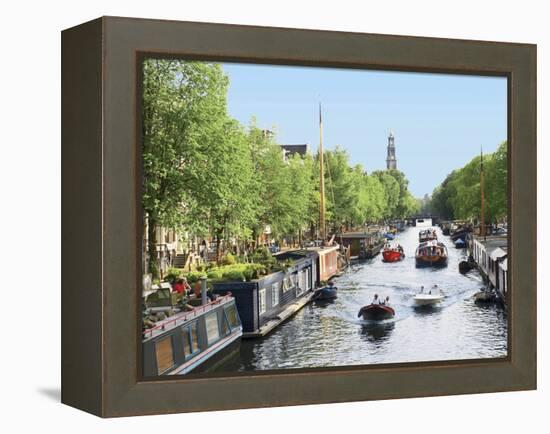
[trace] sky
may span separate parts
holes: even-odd
[[[352,164],[361,164],[368,172],[386,168],[387,140],[390,130],[395,138],[397,168],[404,172],[409,181],[409,188],[414,196],[421,197],[432,192],[452,170],[462,167],[481,151],[492,153],[507,136],[507,78],[458,75],[285,66],[236,64],[224,63],[223,68],[230,80],[228,96],[228,108],[230,115],[246,126],[254,116],[260,128],[275,129],[278,144],[309,144],[311,152],[317,151],[319,141],[318,106],[322,102],[324,142],[325,149],[334,149],[338,144],[348,152]]]

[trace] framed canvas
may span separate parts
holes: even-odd
[[[104,417],[108,417],[536,389],[536,45],[109,17],[105,17],[62,31],[62,403]],[[418,147],[407,155],[427,153],[420,172],[434,173],[436,188],[427,206],[402,176],[399,142],[406,118],[396,113],[381,141],[385,170],[378,170],[365,156],[366,168],[351,158],[369,148],[369,138],[345,136],[350,148],[340,149],[330,131],[339,122],[355,122],[356,134],[368,136],[380,119],[391,119],[391,111],[406,104],[403,94],[414,88],[414,111],[430,105],[430,98],[454,88],[455,95],[477,95],[472,101],[457,100],[472,117],[462,121],[453,110],[445,120],[433,112],[433,138],[417,136]],[[288,197],[300,197],[293,186],[308,167],[304,193],[312,201],[291,237],[285,218],[290,219],[292,200],[276,219],[272,198],[282,183],[289,188]],[[365,206],[352,216],[339,204],[346,192],[336,188],[342,173],[365,188]],[[151,176],[169,171],[155,152],[171,140],[177,145],[182,153],[194,146],[195,153],[173,156],[178,165],[163,188]],[[452,131],[469,141],[479,133],[480,142],[460,151],[452,170],[429,165],[453,158],[443,142],[458,143],[437,134]],[[473,180],[466,193],[442,201],[454,210],[446,211],[433,200],[449,184],[468,172]],[[396,267],[421,267],[428,261],[429,271],[399,283],[391,267],[395,256]],[[263,166],[249,163],[271,153],[275,171],[266,171],[264,188],[250,193]],[[432,342],[415,353],[406,352],[410,337],[403,332],[416,326],[423,342]],[[465,308],[452,326],[440,321],[437,333],[425,326],[448,317],[453,305]],[[176,184],[178,195],[167,205],[154,194]],[[459,292],[450,288],[465,267],[475,269]],[[438,288],[434,261],[444,260],[445,292]],[[495,95],[496,115],[485,118],[485,99]],[[392,215],[388,190],[393,182],[399,198]],[[380,89],[398,96],[394,106],[383,116],[387,96]],[[387,208],[370,208],[377,187]],[[459,350],[439,346],[445,340],[455,342],[468,336]],[[298,119],[312,131],[300,137],[292,122]],[[247,124],[251,105],[265,117]],[[229,194],[236,205],[222,210],[206,203],[227,203]],[[310,303],[323,295],[339,301],[327,305]],[[505,307],[476,306],[495,298]],[[212,96],[210,100],[190,115],[189,107]],[[351,263],[380,253],[377,259],[355,265]],[[233,226],[220,226],[221,216],[229,216]],[[297,107],[307,106],[305,119],[296,114]],[[368,282],[356,279],[368,267]],[[403,352],[387,352],[389,341]],[[406,134],[412,144],[415,130],[411,125]],[[486,120],[499,132],[487,134]],[[323,151],[323,125],[329,141]],[[364,109],[370,118],[353,118]],[[438,304],[426,312],[421,304]],[[459,208],[470,200],[471,211]],[[235,180],[247,173],[243,186]],[[404,246],[385,242],[394,238]]]

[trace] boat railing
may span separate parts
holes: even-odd
[[[229,291],[227,294],[220,296],[204,305],[196,306],[191,310],[178,313],[161,322],[162,323],[148,329],[143,330],[143,337],[144,339],[152,337],[155,333],[164,331],[168,329],[172,329],[193,319],[211,310],[216,307],[229,301],[233,298],[231,293]]]

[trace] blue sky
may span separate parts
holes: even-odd
[[[278,143],[285,144],[309,143],[312,152],[316,152],[319,140],[318,119],[318,102],[323,102],[324,149],[333,149],[338,144],[348,151],[352,164],[361,163],[368,172],[385,168],[387,139],[390,129],[395,137],[398,169],[406,174],[411,192],[418,197],[431,192],[454,169],[462,166],[479,153],[481,145],[486,152],[492,152],[507,136],[507,87],[506,78],[457,75],[280,66],[234,64],[224,63],[223,67],[230,79],[228,106],[231,115],[247,126],[254,115],[260,128],[275,128]]]

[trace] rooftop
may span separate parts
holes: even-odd
[[[507,252],[508,239],[507,236],[490,236],[482,237],[474,234],[474,240],[478,242],[484,246],[486,251],[490,255],[495,249],[499,248]]]

